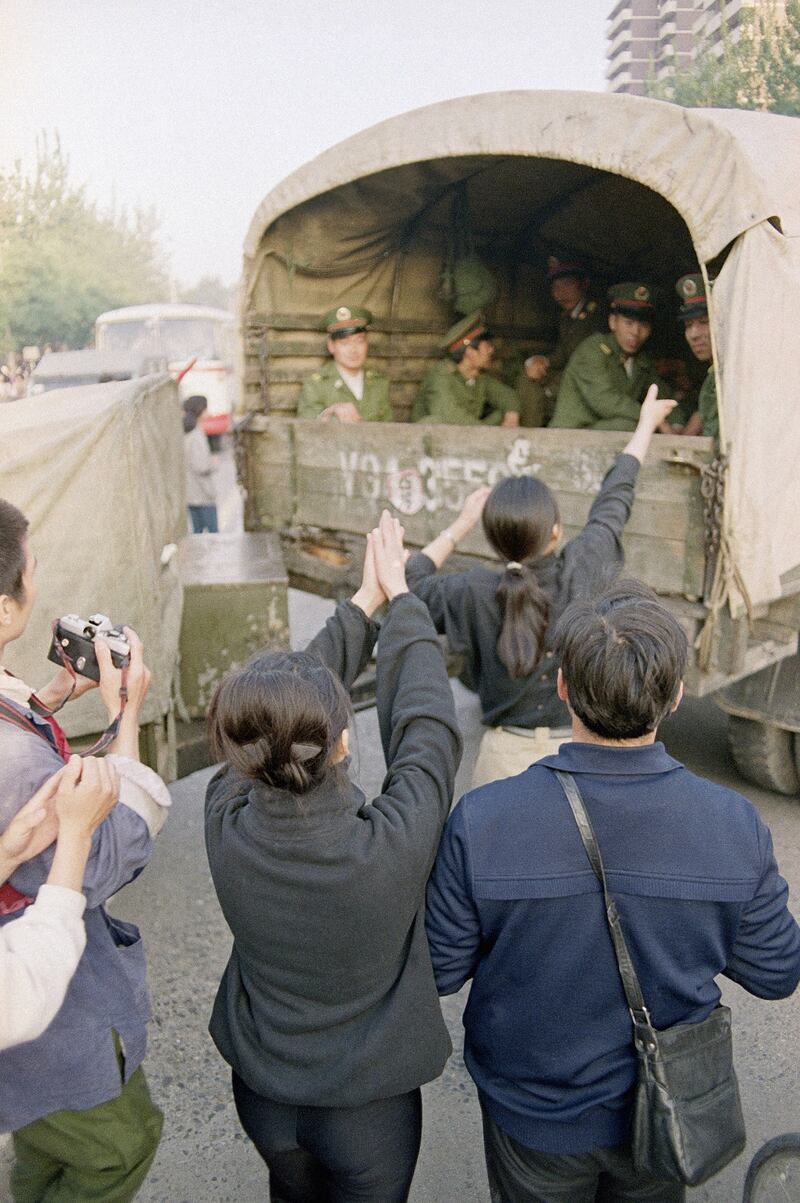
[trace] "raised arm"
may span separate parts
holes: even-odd
[[[676,404],[673,400],[658,400],[656,386],[651,386],[641,407],[637,427],[622,452],[607,473],[591,507],[585,527],[565,548],[565,570],[568,574],[575,570],[576,576],[574,589],[568,584],[571,595],[592,589],[605,582],[623,564],[622,533],[632,510],[639,468],[645,456],[653,434]]]
[[[658,398],[658,385],[654,384],[649,387],[645,398],[642,403],[636,428],[630,440],[623,450],[623,454],[628,454],[639,460],[640,464],[644,461],[653,433],[665,426],[667,417],[675,408],[677,403],[674,399]]]
[[[377,688],[377,709],[387,768],[381,796],[372,805],[393,818],[428,864],[435,851],[435,842],[451,803],[455,774],[461,755],[461,740],[444,659],[436,634],[425,605],[408,592],[405,576],[403,548],[399,525],[384,511],[376,541],[376,562],[380,581],[391,607],[382,628],[378,657]]]
[[[307,650],[318,656],[339,677],[348,689],[364,669],[371,655],[377,638],[378,629],[371,616],[386,599],[377,579],[372,541],[372,536],[368,535],[361,585],[350,601],[342,602],[320,632],[310,643]]]

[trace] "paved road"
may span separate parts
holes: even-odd
[[[189,777],[173,786],[173,812],[148,871],[116,899],[113,911],[140,924],[147,946],[154,1011],[147,1068],[153,1094],[165,1111],[165,1134],[153,1170],[140,1195],[141,1203],[259,1203],[267,1198],[266,1171],[239,1129],[230,1099],[228,1073],[207,1036],[206,1025],[216,987],[229,950],[229,936],[215,901],[203,852],[201,821],[204,789],[209,771]],[[800,1130],[800,1064],[796,1055],[800,1029],[796,1002],[762,1003],[729,984],[724,997],[734,1009],[737,1057],[749,1134],[748,1156],[765,1140],[781,1131]],[[477,1103],[460,1055],[462,995],[444,1002],[455,1051],[441,1080],[426,1088],[423,1149],[412,1195],[412,1203],[487,1203],[488,1193],[483,1166]],[[722,716],[711,703],[688,699],[662,731],[670,751],[695,770],[747,792],[771,826],[781,866],[792,887],[794,912],[800,913],[800,857],[797,834],[800,824],[800,803],[744,786],[737,778],[726,748]],[[374,709],[357,715],[354,764],[366,792],[379,790],[383,767]],[[740,1197],[748,1157],[742,1157],[712,1182],[690,1193],[691,1202],[735,1203]],[[293,592],[291,600],[292,627],[298,647],[309,641],[331,604]],[[475,756],[479,715],[473,697],[455,683],[456,702],[466,733],[466,753],[458,784],[464,788]]]

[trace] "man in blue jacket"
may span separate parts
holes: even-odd
[[[787,908],[787,885],[778,872],[769,831],[744,796],[691,774],[656,741],[657,726],[679,704],[688,645],[680,625],[649,590],[635,582],[621,582],[598,599],[574,602],[565,612],[556,631],[559,695],[571,711],[573,741],[519,775],[478,789],[464,796],[448,822],[428,891],[427,928],[439,993],[449,995],[473,978],[465,1015],[465,1062],[479,1090],[492,1198],[500,1203],[579,1203],[644,1200],[673,1203],[684,1199],[684,1187],[635,1174],[629,1148],[630,1107],[636,1074],[632,1027],[605,917],[602,894],[553,768],[574,774],[585,801],[654,1027],[704,1021],[720,999],[716,976],[725,975],[759,998],[787,998],[800,981],[800,930]]]

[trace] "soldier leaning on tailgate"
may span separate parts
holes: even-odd
[[[389,400],[389,381],[385,375],[366,365],[368,350],[368,327],[372,321],[372,314],[367,309],[342,305],[326,313],[320,324],[328,333],[327,347],[332,359],[305,379],[298,404],[297,414],[299,418],[336,418],[342,422],[374,421],[393,421],[393,415]]]
[[[689,435],[703,434],[719,441],[719,423],[717,409],[715,370],[712,357],[712,348],[706,286],[701,273],[683,275],[676,283],[676,290],[682,302],[678,317],[684,324],[685,337],[691,351],[698,360],[710,365],[701,387],[698,399],[698,409],[691,416],[682,433]]]
[[[513,390],[487,372],[494,354],[491,336],[482,314],[475,312],[457,323],[448,331],[440,345],[449,357],[426,372],[415,401],[412,415],[413,421],[441,424],[518,426],[518,398]]]
[[[640,282],[623,282],[608,289],[610,308],[607,334],[596,333],[582,341],[571,357],[563,374],[551,427],[620,430],[635,430],[639,417],[641,404],[650,386],[656,384],[662,397],[668,396],[668,387],[659,376],[649,355],[642,349],[651,333],[654,310],[649,287]],[[672,428],[665,422],[661,433],[672,433]]]
[[[520,402],[520,425],[528,427],[546,426],[552,417],[563,371],[570,357],[581,342],[591,334],[608,330],[605,312],[596,300],[590,299],[590,280],[586,267],[575,262],[561,261],[552,255],[547,261],[547,274],[552,298],[560,310],[557,341],[548,355],[532,355],[526,360],[517,380],[516,387]]]

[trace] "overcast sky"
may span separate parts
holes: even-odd
[[[0,37],[4,55],[0,79],[0,169],[18,158],[30,164],[39,132],[57,133],[70,160],[73,183],[85,183],[100,204],[155,205],[161,220],[161,237],[177,279],[189,285],[205,274],[219,275],[227,284],[239,278],[243,240],[254,211],[265,194],[288,173],[334,143],[386,117],[439,100],[475,92],[523,88],[604,89],[605,23],[611,0],[307,0],[0,0]]]

